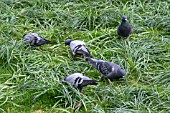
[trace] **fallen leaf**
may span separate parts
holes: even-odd
[[[80,107],[81,107],[81,102],[79,102],[74,106],[75,107],[71,109],[75,110]]]
[[[41,110],[38,110],[34,113],[43,113],[45,111]]]

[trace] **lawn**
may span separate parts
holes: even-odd
[[[46,113],[74,113],[73,108],[79,101],[82,105],[74,111],[80,113],[153,113],[157,112],[162,113],[166,113],[170,112],[170,0],[133,0],[129,1],[123,0],[0,0],[0,63],[0,112],[15,113],[42,113],[43,110]],[[100,80],[100,73],[87,62],[85,62],[84,56],[73,56],[68,46],[65,46],[65,39],[77,39],[85,41],[94,59],[95,58],[110,61],[119,64],[127,73],[125,78],[111,82],[105,81],[101,81],[95,86],[88,86],[84,88],[82,94],[70,85],[60,82],[65,76],[73,73],[80,72],[89,77],[96,80]],[[35,48],[29,46],[23,42],[23,35],[31,32],[35,32],[54,43]],[[117,33],[117,28],[123,15],[128,16],[128,22],[132,25],[133,31],[128,39],[119,39]]]

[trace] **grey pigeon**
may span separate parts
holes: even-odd
[[[127,21],[127,16],[123,16],[122,19],[122,21],[119,25],[117,31],[118,35],[122,37],[128,38],[132,31],[131,30],[131,26]]]
[[[94,67],[102,74],[101,78],[102,78],[106,77],[112,81],[114,80],[112,79],[116,79],[123,78],[125,75],[125,71],[123,69],[122,70],[120,66],[112,62],[102,61],[104,60],[99,60],[91,58],[86,58],[85,60],[89,62]]]
[[[83,55],[87,57],[91,56],[91,55],[89,51],[86,46],[86,44],[82,41],[78,40],[74,40],[68,39],[65,41],[65,45],[69,45],[71,50],[73,54],[74,55],[78,54]]]
[[[75,74],[68,75],[68,76],[64,78],[64,80],[70,83],[75,87],[79,89],[80,92],[82,92],[83,87],[87,86],[88,85],[97,85],[98,80],[97,82],[97,80],[93,80],[86,76],[82,76],[84,75],[80,73],[73,73]]]
[[[51,42],[50,41],[45,39],[46,38],[43,38],[36,33],[32,33],[28,34],[24,34],[23,38],[24,36],[24,41],[28,43],[32,46],[36,46],[34,47],[39,46],[40,46],[44,44],[51,44]]]

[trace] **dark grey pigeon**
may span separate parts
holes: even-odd
[[[87,86],[88,85],[97,85],[98,80],[97,82],[97,80],[93,80],[86,76],[82,76],[84,75],[80,73],[75,73],[73,74],[72,74],[64,78],[64,80],[70,83],[75,87],[79,89],[80,92],[82,92],[83,87]]]
[[[131,30],[131,26],[127,21],[127,16],[123,16],[122,19],[122,21],[119,25],[117,31],[118,35],[122,37],[128,38],[132,31]]]
[[[78,40],[74,40],[68,39],[65,41],[65,45],[69,45],[71,50],[73,54],[74,55],[78,54],[83,55],[87,57],[91,56],[91,55],[89,51],[86,46],[86,44],[82,41]]]
[[[125,71],[123,69],[122,70],[120,66],[112,62],[102,61],[104,60],[99,60],[91,58],[86,58],[86,62],[87,61],[94,67],[102,74],[101,78],[102,78],[106,77],[112,81],[114,80],[112,79],[116,79],[123,78],[125,75]]]
[[[50,41],[45,39],[46,38],[43,38],[36,33],[29,33],[31,34],[26,34],[22,37],[24,37],[24,41],[28,43],[32,46],[36,46],[34,47],[39,46],[40,46],[44,44],[51,44],[51,42]]]

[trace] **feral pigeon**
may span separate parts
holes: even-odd
[[[127,16],[123,16],[122,19],[122,21],[119,25],[117,31],[118,35],[123,37],[128,38],[132,31],[131,30],[131,26],[127,21]]]
[[[102,61],[104,60],[99,60],[91,58],[86,58],[85,60],[89,62],[94,67],[102,74],[101,78],[102,78],[106,77],[112,81],[114,80],[112,79],[116,79],[123,78],[125,75],[125,71],[123,69],[122,70],[120,66],[112,62]]]
[[[70,83],[75,87],[79,89],[80,92],[82,92],[82,88],[85,86],[90,85],[97,85],[98,80],[97,82],[97,80],[93,80],[86,76],[82,76],[84,75],[80,73],[75,73],[73,74],[72,74],[64,78],[64,80]]]
[[[89,51],[86,46],[86,44],[82,41],[78,40],[74,40],[68,39],[65,41],[65,45],[69,45],[71,50],[73,54],[74,55],[78,54],[83,55],[87,57],[89,57],[91,55]]]
[[[30,43],[31,46],[36,46],[34,47],[39,46],[40,46],[44,44],[51,44],[51,42],[50,41],[45,39],[46,38],[43,38],[36,33],[31,33],[29,34],[24,34],[23,38],[24,36],[24,41],[28,43]]]

